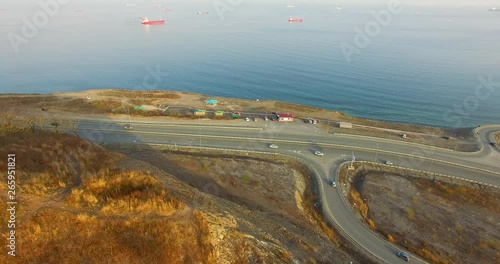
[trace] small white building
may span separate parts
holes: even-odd
[[[353,129],[352,128],[352,123],[344,122],[339,122],[339,128]]]

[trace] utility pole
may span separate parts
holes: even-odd
[[[199,119],[199,143],[200,153],[201,151],[201,116]]]

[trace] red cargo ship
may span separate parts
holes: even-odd
[[[304,21],[300,18],[290,18],[289,17],[288,22],[302,22]]]
[[[141,24],[145,25],[160,24],[164,24],[165,20],[147,20],[149,19],[145,17],[141,22]]]

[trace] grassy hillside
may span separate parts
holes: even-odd
[[[7,221],[7,154],[16,153],[17,201],[16,258],[9,257],[5,246],[0,255],[0,263],[290,263],[294,260],[310,263],[353,260],[341,247],[334,233],[311,208],[314,199],[308,191],[307,179],[297,170],[281,164],[267,164],[264,160],[218,158],[198,157],[186,154],[176,155],[160,152],[157,157],[152,150],[144,151],[138,156],[138,150],[128,149],[132,154],[114,152],[70,135],[24,128],[8,129],[3,125],[0,135],[0,182],[0,229],[4,242],[8,236]],[[219,193],[211,193],[193,182],[220,176]],[[277,193],[272,191],[266,181],[274,182],[283,181],[281,188],[291,188]],[[256,165],[255,170],[248,168],[235,174],[246,161]],[[254,189],[262,197],[253,202],[251,194]],[[272,174],[263,173],[263,168]]]

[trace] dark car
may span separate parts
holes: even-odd
[[[397,255],[399,257],[405,260],[405,261],[409,261],[409,255],[407,253],[403,252],[398,252]]]

